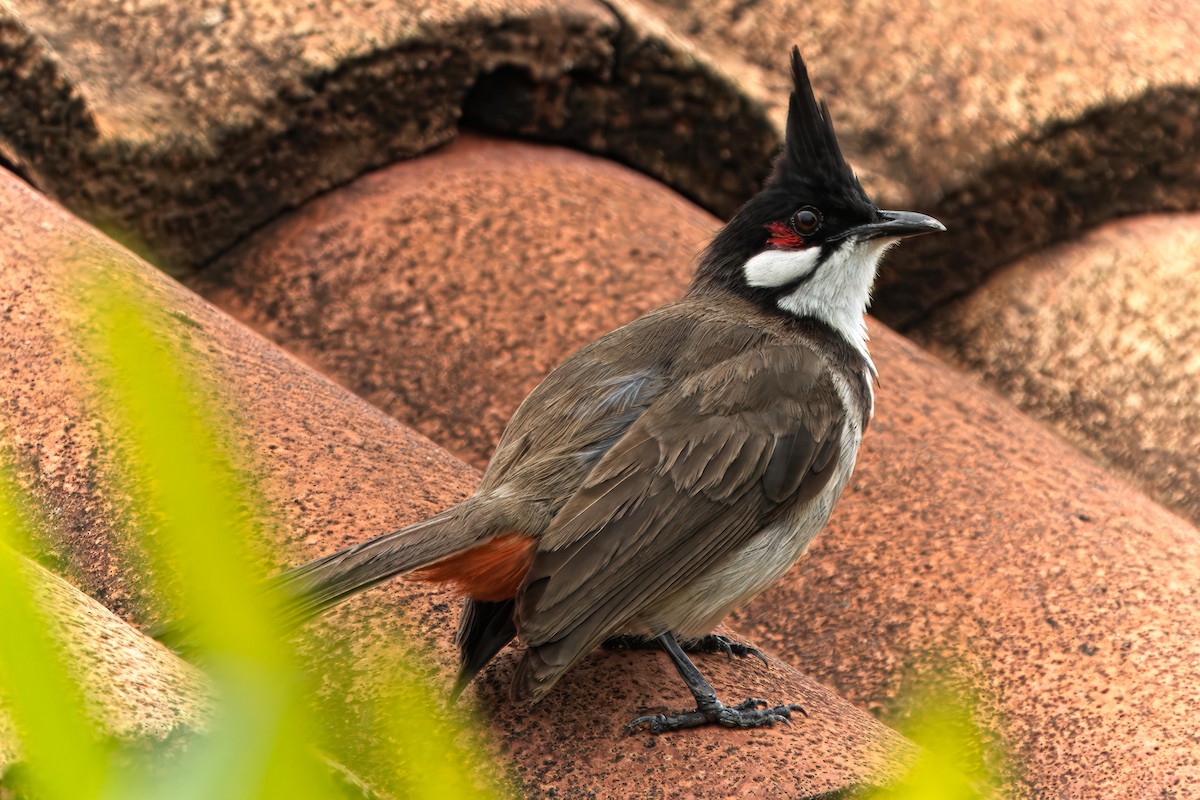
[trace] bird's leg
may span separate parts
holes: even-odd
[[[751,645],[735,641],[726,636],[713,633],[693,639],[686,639],[680,643],[681,648],[687,653],[726,654],[731,660],[735,656],[742,658],[754,655],[769,667],[769,662],[761,650]],[[660,649],[662,645],[657,638],[649,638],[635,634],[619,634],[606,639],[602,646],[609,650],[630,649]]]
[[[697,706],[695,711],[637,717],[625,727],[630,731],[645,728],[654,733],[685,729],[707,724],[717,724],[728,727],[755,728],[773,724],[779,721],[788,722],[793,711],[805,713],[801,705],[789,704],[766,709],[767,702],[759,698],[751,698],[735,706],[725,706],[716,697],[713,687],[700,673],[669,631],[656,638],[671,658],[676,668],[696,700]]]

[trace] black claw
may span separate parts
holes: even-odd
[[[712,724],[741,728],[757,728],[774,724],[780,721],[790,724],[790,717],[794,710],[808,715],[800,705],[788,704],[766,709],[767,702],[760,698],[750,698],[732,707],[725,706],[718,701],[712,686],[697,669],[673,634],[666,632],[657,636],[655,640],[666,651],[698,704],[695,710],[682,713],[639,716],[626,725],[626,730],[632,732],[644,728],[655,734]],[[703,649],[709,652],[724,652],[741,656],[755,654],[766,663],[766,657],[755,648],[732,642],[725,636],[709,635],[690,642],[689,650]]]
[[[713,654],[724,653],[731,661],[734,656],[743,658],[753,655],[762,661],[764,665],[769,666],[769,663],[764,653],[759,649],[751,645],[734,641],[726,636],[718,634],[708,634],[684,646],[685,650],[691,652],[700,652]]]
[[[708,708],[672,714],[649,715],[637,717],[624,727],[631,733],[641,729],[657,734],[696,727],[707,724],[716,724],[726,727],[751,729],[773,725],[780,721],[791,726],[791,712],[796,711],[808,715],[798,704],[789,704],[768,708],[766,701],[760,698],[750,698],[735,706],[724,706],[718,702]]]

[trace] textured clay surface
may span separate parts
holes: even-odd
[[[970,296],[942,310],[919,331],[918,338],[935,352],[980,374],[1030,415],[1047,421],[1081,448],[1136,480],[1157,499],[1200,523],[1200,300],[1200,215],[1174,215],[1131,219],[1107,225],[1072,243],[1040,252],[1001,271]]]
[[[269,528],[289,561],[313,557],[417,519],[465,497],[479,474],[303,365],[48,202],[15,178],[0,171],[0,232],[6,268],[0,274],[0,344],[11,393],[1,408],[0,423],[13,446],[18,480],[45,508],[61,509],[45,546],[80,584],[133,617],[153,614],[134,569],[119,555],[120,543],[128,537],[119,507],[122,494],[112,483],[96,407],[83,400],[71,360],[90,356],[60,347],[64,308],[70,307],[63,272],[102,269],[127,275],[170,310],[171,321],[160,330],[195,353],[212,354],[221,395],[240,426],[225,430],[245,464],[258,463],[262,489],[278,514]],[[724,697],[761,695],[801,702],[811,715],[789,727],[759,731],[702,730],[656,739],[623,735],[622,726],[631,716],[649,710],[656,712],[684,704],[686,691],[663,655],[651,652],[598,652],[579,666],[543,703],[529,709],[509,705],[502,682],[515,661],[507,652],[472,691],[525,791],[562,797],[623,796],[633,779],[645,796],[727,797],[738,794],[803,797],[889,780],[913,747],[862,711],[777,660],[768,669],[715,656],[699,662]],[[370,668],[369,654],[387,648],[403,631],[402,615],[414,622],[416,635],[429,641],[449,683],[455,598],[426,586],[398,581],[361,596],[314,626],[315,648],[351,656],[325,686],[352,687],[343,694],[330,687],[323,702],[352,707]]]
[[[944,367],[884,327],[875,324],[873,347],[881,376],[876,409],[856,478],[814,550],[783,583],[737,616],[733,625],[751,641],[763,640],[864,707],[892,721],[906,717],[913,681],[944,680],[934,666],[942,657],[983,681],[990,735],[1010,747],[1032,795],[1094,798],[1169,795],[1200,779],[1192,689],[1200,680],[1200,532],[1115,479],[972,379]],[[349,186],[249,242],[206,292],[291,346],[297,345],[357,391],[354,375],[397,375],[409,386],[420,367],[432,370],[422,385],[437,386],[446,379],[425,348],[479,330],[472,363],[461,364],[463,382],[501,389],[505,373],[518,382],[533,381],[535,368],[560,361],[578,342],[575,324],[602,331],[628,320],[630,307],[605,297],[646,299],[645,280],[659,286],[654,297],[682,292],[682,269],[701,247],[691,234],[671,240],[650,240],[641,225],[605,230],[599,251],[574,242],[558,254],[530,227],[493,224],[490,203],[471,206],[470,194],[501,198],[515,208],[525,197],[521,183],[541,188],[546,178],[515,155],[521,148],[549,163],[538,147],[507,145],[514,155],[490,160],[515,168],[436,184],[441,208],[454,209],[456,230],[470,231],[469,242],[446,245],[446,223],[433,212],[413,216],[407,225],[356,226],[352,220],[394,220],[393,207],[433,208],[409,196],[377,191],[418,164],[373,176],[367,192]],[[633,205],[650,228],[697,231],[713,226],[697,209],[686,213],[663,187],[649,200],[613,169],[595,173],[593,215],[620,220]],[[385,318],[372,323],[385,333],[353,342],[320,326],[299,326],[319,309],[360,330],[388,312],[370,301],[379,294],[395,305],[408,284],[415,287],[410,303],[429,302],[412,348]],[[496,409],[482,402],[448,430],[438,426],[453,414],[415,423],[464,444],[494,436]],[[571,231],[576,207],[566,191],[544,198],[537,189],[536,218],[549,231]],[[606,294],[592,300],[585,318],[559,295],[582,275],[601,280]],[[430,252],[428,263],[363,256],[400,250],[400,241]],[[437,174],[453,175],[475,157],[470,151],[447,151]],[[474,268],[474,279],[442,287],[423,274]],[[331,267],[336,294],[319,279],[325,253],[349,256]],[[636,247],[646,259],[638,269],[595,253],[632,253]],[[515,281],[497,259],[480,262],[477,253],[498,253],[522,267]],[[565,161],[580,170],[587,160],[574,155]],[[499,358],[505,370],[484,365]]]
[[[563,356],[621,324],[679,295],[692,267],[679,253],[697,254],[716,228],[716,220],[651,180],[607,161],[558,148],[466,137],[433,155],[380,170],[277,221],[188,283],[209,299],[383,409],[479,467],[485,464],[506,422],[522,399]]]
[[[875,313],[894,326],[906,326],[929,309],[972,289],[991,268],[1113,218],[1139,212],[1200,208],[1200,67],[1200,3],[1190,0],[1155,3],[1100,0],[1055,4],[1016,2],[905,3],[865,0],[849,5],[788,0],[645,0],[740,79],[747,92],[772,107],[781,126],[788,96],[783,54],[797,43],[808,61],[816,89],[828,99],[846,152],[882,206],[932,212],[948,226],[947,235],[917,239],[894,253],[878,287]]]
[[[168,271],[183,273],[203,265],[282,213],[377,166],[422,153],[453,139],[459,125],[569,144],[633,165],[724,217],[759,186],[778,137],[787,96],[787,52],[798,43],[809,61],[817,88],[831,102],[847,152],[884,205],[936,213],[949,233],[910,243],[881,277],[875,311],[902,329],[978,285],[994,267],[1119,216],[1200,207],[1200,74],[1194,54],[1200,46],[1197,0],[1150,4],[1099,0],[1050,6],[977,1],[941,7],[870,0],[852,7],[787,0],[748,3],[741,0],[423,0],[419,2],[260,0],[228,6],[182,2],[114,5],[104,0],[15,0],[0,9],[0,94],[14,101],[0,105],[0,165],[7,164]]]
[[[621,16],[600,0],[425,0],[414,2],[267,0],[233,3],[18,0],[0,7],[0,163],[11,164],[35,184],[171,272],[184,272],[206,262],[275,215],[371,168],[428,150],[455,137],[460,118],[475,126],[564,141],[635,165],[727,213],[760,182],[776,137],[762,108],[653,18],[631,13]]]

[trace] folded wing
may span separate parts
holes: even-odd
[[[819,493],[830,481],[842,439],[845,413],[831,377],[816,354],[803,347],[774,344],[750,348],[667,389],[597,464],[581,487],[560,510],[543,537],[517,599],[516,625],[528,648],[512,686],[517,697],[536,699],[579,659],[603,639],[637,617],[640,611],[699,575],[747,542],[799,499]]]

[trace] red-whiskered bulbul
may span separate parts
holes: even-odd
[[[630,725],[658,732],[707,724],[754,728],[787,719],[798,706],[751,700],[725,707],[685,653],[688,648],[757,654],[710,633],[729,612],[776,581],[795,563],[827,520],[850,475],[873,408],[874,367],[867,353],[864,315],[880,257],[901,238],[945,229],[938,221],[922,214],[881,210],[871,203],[840,151],[826,105],[817,103],[799,50],[792,50],[793,78],[785,145],[763,190],[744,205],[705,249],[687,295],[581,348],[544,379],[515,412],[475,493],[462,503],[417,524],[295,568],[278,579],[294,599],[295,618],[305,618],[395,574],[452,584],[467,597],[456,638],[461,654],[460,688],[518,636],[526,648],[513,678],[512,694],[518,700],[538,700],[579,660],[605,640],[655,642],[667,651],[697,701],[695,711],[636,718]]]

